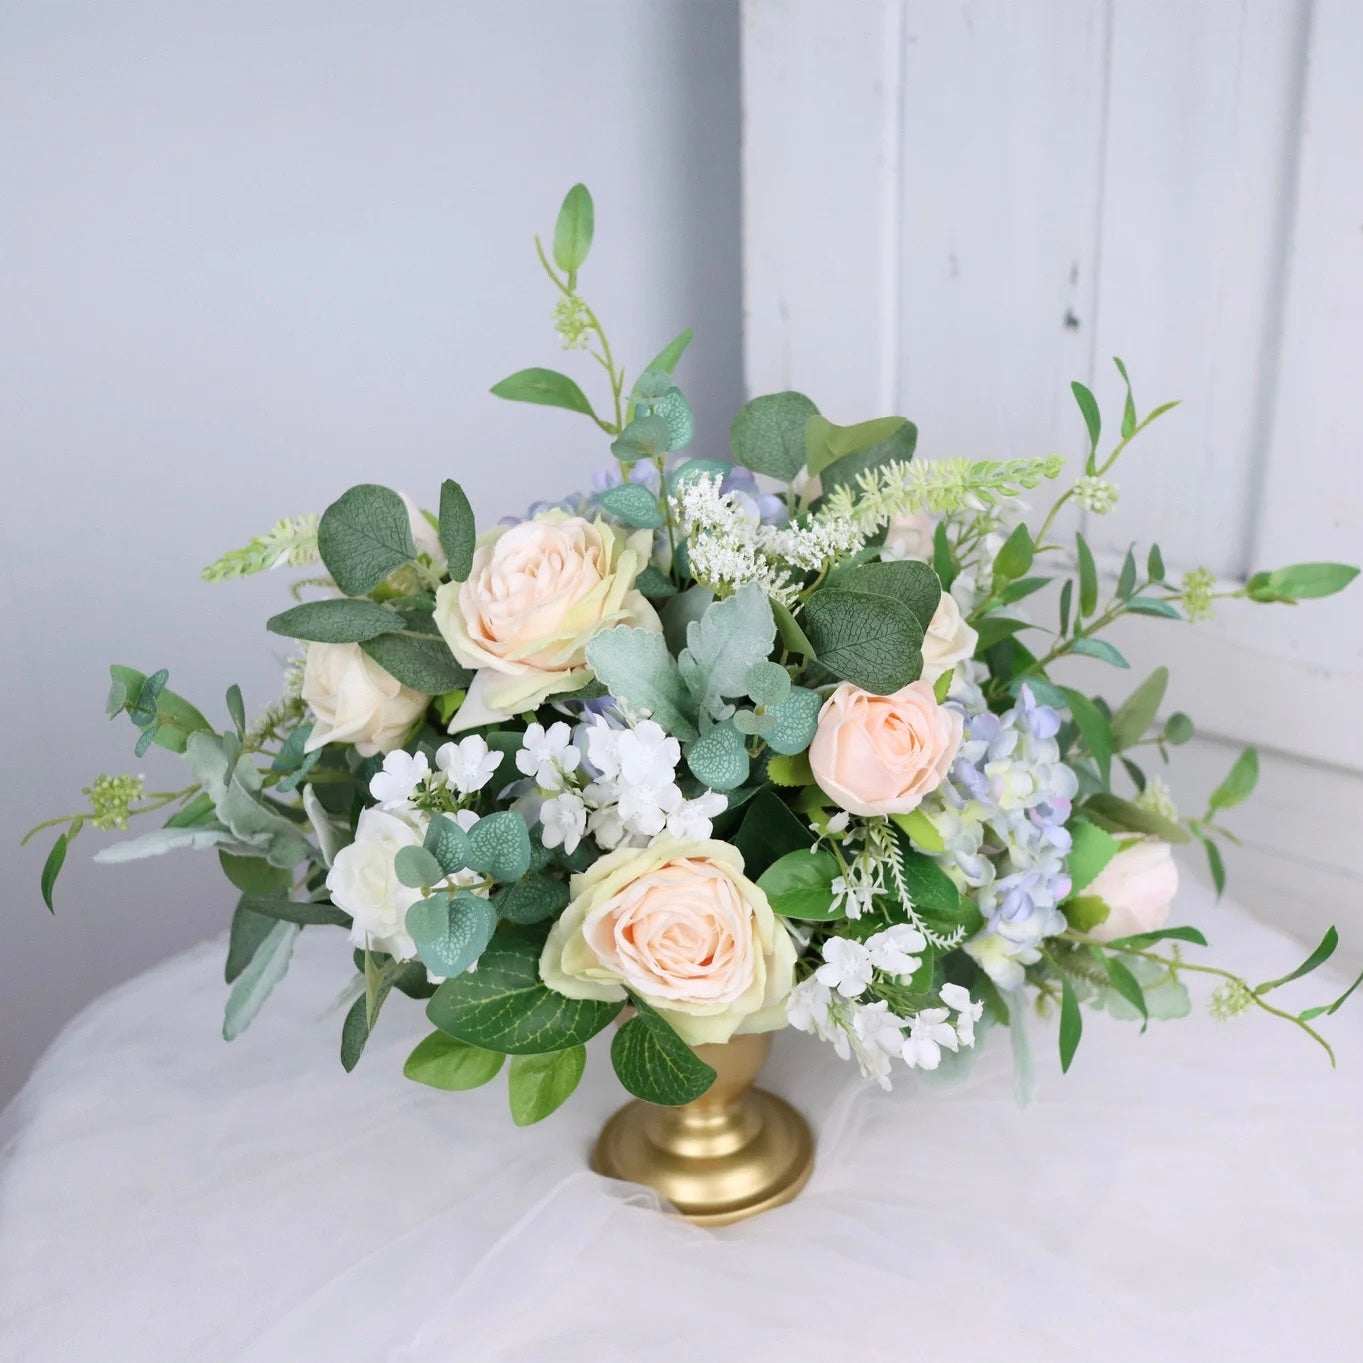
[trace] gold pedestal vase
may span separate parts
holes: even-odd
[[[813,1169],[814,1141],[808,1124],[787,1102],[753,1086],[771,1048],[771,1033],[735,1036],[729,1043],[695,1046],[696,1054],[718,1074],[710,1090],[697,1100],[679,1107],[663,1107],[636,1100],[615,1113],[604,1126],[595,1147],[591,1165],[597,1173],[650,1186],[674,1205],[682,1217],[696,1224],[715,1226],[731,1223],[788,1202],[804,1187]]]

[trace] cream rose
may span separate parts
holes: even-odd
[[[325,882],[333,903],[353,917],[350,939],[354,945],[388,953],[398,960],[408,960],[416,955],[416,948],[404,925],[407,911],[420,896],[421,890],[404,886],[396,877],[394,860],[401,847],[422,846],[423,834],[415,820],[375,808],[366,808],[359,814],[354,841],[337,852]]]
[[[388,752],[399,746],[428,705],[430,697],[402,685],[354,643],[330,644],[308,643],[301,694],[316,720],[304,750],[310,752],[330,742],[351,742],[363,757]]]
[[[936,522],[927,515],[893,517],[889,525],[881,555],[882,560],[899,560],[914,559],[931,563],[933,555]]]
[[[651,557],[652,531],[623,532],[604,523],[553,511],[511,527],[499,527],[480,538],[468,580],[444,585],[437,592],[435,621],[459,663],[479,671],[469,700],[450,724],[451,733],[538,705],[550,695],[576,690],[592,678],[585,656],[586,644],[598,630],[622,624],[658,631],[662,628],[655,611],[633,584]]]
[[[645,849],[622,849],[604,856],[571,881],[572,901],[551,929],[540,960],[540,974],[547,987],[572,998],[620,1001],[631,992],[659,1011],[685,1041],[693,1045],[725,1042],[738,1032],[769,1031],[786,1025],[785,1003],[794,982],[795,948],[787,931],[774,914],[762,890],[743,876],[743,856],[729,844],[711,840],[688,841],[664,837]]]
[[[839,686],[823,705],[808,756],[817,784],[840,806],[852,813],[867,816],[910,812],[944,780],[962,739],[963,721],[960,711],[937,704],[931,685],[920,679],[887,697],[869,693],[847,682]]]
[[[944,673],[953,670],[957,663],[972,656],[978,640],[978,632],[966,622],[954,597],[949,593],[944,592],[925,633],[921,648],[923,663],[921,680],[932,686]]]
[[[1169,843],[1153,838],[1144,838],[1123,847],[1080,894],[1101,899],[1110,908],[1108,918],[1090,930],[1088,935],[1100,941],[1110,941],[1116,938],[1161,929],[1165,924],[1180,881]]]

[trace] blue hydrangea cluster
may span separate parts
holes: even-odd
[[[1024,684],[1014,708],[999,716],[983,709],[965,713],[964,738],[948,779],[921,807],[945,841],[939,861],[961,889],[973,898],[986,918],[984,929],[964,947],[1002,989],[1020,987],[1025,966],[1039,959],[1041,939],[1064,931],[1067,924],[1058,906],[1072,888],[1064,860],[1072,844],[1067,825],[1078,783],[1075,773],[1061,761],[1057,737],[1061,721],[1055,709],[1039,704]]]

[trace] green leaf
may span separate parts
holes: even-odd
[[[1096,454],[1101,432],[1101,419],[1097,402],[1090,390],[1078,381],[1074,381],[1071,385],[1073,394],[1083,416],[1089,437],[1090,451],[1086,466],[1086,473],[1091,476],[1096,474]]]
[[[1061,908],[1069,927],[1076,932],[1086,933],[1107,920],[1110,916],[1111,910],[1109,905],[1099,897],[1081,894],[1065,901]]]
[[[908,607],[925,631],[937,610],[942,594],[941,585],[936,573],[927,564],[914,560],[901,560],[861,564],[839,575],[836,588],[894,598]]]
[[[1148,1022],[1149,1013],[1144,993],[1139,983],[1129,969],[1115,957],[1097,953],[1103,960],[1106,967],[1110,983],[1117,993],[1137,1010],[1144,1021]]]
[[[596,501],[613,516],[627,526],[638,528],[656,528],[664,524],[664,517],[659,508],[658,499],[652,491],[644,485],[635,483],[626,483],[619,486],[610,488],[597,495]]]
[[[371,1032],[371,1021],[367,998],[362,994],[354,1000],[343,1021],[340,1046],[340,1057],[342,1066],[348,1073],[354,1070],[362,1054]]]
[[[838,589],[825,589],[815,592],[804,605],[803,628],[815,648],[817,660],[832,673],[873,694],[892,694],[920,676],[922,666],[921,645],[923,627],[909,607],[888,597]]]
[[[569,377],[557,371],[539,367],[520,370],[492,386],[491,393],[504,399],[562,408],[595,417],[591,405],[579,386]]]
[[[446,479],[441,483],[438,529],[439,540],[446,558],[451,581],[464,582],[471,572],[476,539],[475,519],[471,505],[460,484],[451,479]]]
[[[994,563],[993,574],[996,583],[1008,582],[1021,577],[1032,567],[1034,548],[1030,532],[1025,523],[1020,522],[1009,535],[1000,549]]]
[[[676,595],[678,589],[658,568],[650,564],[637,576],[635,588],[648,598],[655,600],[669,598]]]
[[[465,688],[471,683],[473,673],[459,665],[442,637],[434,636],[412,637],[408,635],[389,634],[366,640],[361,645],[362,650],[397,681],[417,692],[429,696],[438,695]]]
[[[1038,627],[1028,621],[1000,615],[987,615],[976,622],[978,636],[976,650],[977,654],[983,653],[1001,640],[1008,638],[1025,629]]]
[[[1085,820],[1079,819],[1070,826],[1073,842],[1067,858],[1067,864],[1072,883],[1072,894],[1077,894],[1089,885],[1118,852],[1119,844],[1110,834]]]
[[[807,753],[801,752],[793,755],[779,754],[772,756],[767,765],[767,777],[774,785],[788,787],[807,786],[813,784],[814,780]]]
[[[513,1121],[518,1126],[532,1125],[553,1113],[569,1098],[580,1082],[586,1063],[586,1047],[578,1045],[561,1051],[545,1054],[513,1056],[508,1067],[509,1101]]]
[[[150,741],[173,752],[185,753],[189,735],[198,732],[213,733],[213,728],[199,710],[181,696],[165,688],[165,671],[149,677],[139,671],[120,665],[110,665],[112,684],[107,710],[110,719],[126,709],[145,736],[149,732],[152,736]],[[151,685],[156,678],[161,678],[155,686]],[[139,708],[145,703],[150,710]]]
[[[406,887],[418,889],[438,884],[444,877],[445,873],[436,857],[424,847],[410,846],[398,849],[394,864],[396,879]]]
[[[684,449],[693,438],[695,430],[695,416],[682,391],[674,386],[650,404],[651,415],[664,421],[668,430],[668,448],[674,451]]]
[[[407,507],[396,492],[376,484],[361,484],[349,489],[323,512],[317,531],[318,551],[330,575],[346,596],[362,596],[416,556]]]
[[[776,627],[767,592],[758,582],[745,583],[732,596],[712,603],[701,618],[687,626],[687,645],[678,658],[677,668],[700,714],[719,720],[725,717],[729,709],[724,698],[746,696],[748,674],[755,665],[766,660],[774,644]]]
[[[1160,548],[1157,544],[1152,544],[1147,557],[1147,575],[1153,582],[1162,583],[1165,579],[1165,567]]]
[[[809,827],[769,788],[758,792],[749,803],[738,829],[731,840],[744,858],[744,874],[751,879],[758,879],[765,869],[787,852],[799,849],[808,849],[812,836]]]
[[[805,432],[808,419],[818,414],[818,409],[809,398],[800,393],[788,391],[754,398],[742,407],[733,421],[730,434],[731,447],[736,462],[756,472],[769,475],[784,483],[790,483],[804,466],[806,449]]]
[[[807,921],[829,921],[846,916],[841,905],[835,904],[831,884],[842,871],[832,851],[820,848],[798,850],[785,854],[765,870],[756,882],[766,895],[773,911],[784,917]]]
[[[467,832],[450,816],[437,812],[432,815],[423,840],[424,849],[432,856],[440,872],[445,875],[452,874],[469,866],[470,846]]]
[[[750,763],[744,739],[735,727],[731,719],[714,725],[688,746],[686,756],[688,765],[693,775],[704,785],[716,791],[726,792],[737,788],[747,779]]]
[[[229,932],[228,951],[224,968],[225,983],[231,984],[238,978],[250,963],[261,946],[280,920],[255,912],[244,901],[238,903],[233,915]]]
[[[274,867],[261,857],[243,857],[220,851],[219,862],[225,876],[234,887],[246,894],[264,897],[287,898],[292,878],[287,870]]]
[[[266,626],[270,632],[290,638],[329,643],[363,642],[405,627],[404,620],[394,611],[373,601],[358,599],[327,599],[301,604],[267,619]]]
[[[945,520],[939,520],[933,532],[933,547],[932,566],[938,577],[944,591],[949,591],[956,575],[956,567],[949,540]]]
[[[1067,633],[1069,625],[1074,583],[1072,579],[1066,579],[1062,586],[1059,601],[1059,633],[1062,637]]]
[[[222,1034],[225,1040],[231,1041],[243,1032],[256,1015],[271,991],[287,971],[296,938],[301,929],[297,924],[279,920],[270,930],[233,986],[226,1005]]]
[[[1262,995],[1285,984],[1305,976],[1317,968],[1333,955],[1339,944],[1339,937],[1335,926],[1330,926],[1319,944],[1301,965],[1283,977],[1258,985],[1253,992],[1257,995]]]
[[[946,932],[957,926],[965,926],[969,933],[981,926],[980,910],[969,897],[962,894],[940,865],[933,859],[913,850],[903,830],[895,826],[902,859],[905,883],[913,906],[937,928]]]
[[[328,901],[296,900],[285,895],[243,893],[238,906],[270,920],[287,922],[302,926],[318,926],[325,925],[349,928],[352,922],[351,916]]]
[[[618,461],[631,462],[643,459],[651,460],[660,458],[672,448],[671,430],[666,420],[661,415],[650,413],[633,418],[611,445],[611,452]],[[603,494],[598,494],[599,501]]]
[[[843,455],[824,468],[820,475],[823,492],[827,494],[844,485],[855,489],[859,476],[892,461],[907,463],[912,459],[916,445],[917,429],[912,422],[900,419],[899,424],[889,437]]]
[[[1121,653],[1112,645],[1101,639],[1086,636],[1077,638],[1072,642],[1070,651],[1075,654],[1092,657],[1123,669],[1129,668],[1129,663]]]
[[[558,914],[570,901],[569,886],[564,880],[537,870],[493,894],[493,903],[501,917],[514,924],[532,924],[541,922]]]
[[[694,458],[682,464],[669,475],[668,488],[675,495],[700,477],[717,477],[722,481],[728,477],[732,471],[732,465],[712,459]]]
[[[1038,576],[1022,578],[1012,582],[999,593],[999,600],[1002,605],[1010,605],[1040,590],[1050,584],[1052,578]]]
[[[1187,742],[1194,736],[1194,725],[1190,717],[1181,712],[1175,712],[1167,718],[1162,737],[1164,742],[1177,746]]]
[[[1111,718],[1110,725],[1114,750],[1121,751],[1140,741],[1154,721],[1165,694],[1169,678],[1168,668],[1159,665],[1118,708]]]
[[[1120,572],[1117,587],[1117,594],[1123,600],[1128,599],[1134,593],[1136,578],[1136,563],[1133,548],[1129,548],[1123,562]]]
[[[1347,1000],[1363,981],[1363,974],[1360,974],[1344,992],[1344,993],[1331,1004],[1309,1008],[1298,1015],[1301,1021],[1310,1021],[1317,1017],[1324,1015],[1333,1015]]]
[[[1184,618],[1178,609],[1169,602],[1155,598],[1135,595],[1125,602],[1125,610],[1137,614],[1168,619],[1180,620]]]
[[[1110,783],[1110,773],[1113,748],[1113,741],[1107,718],[1089,698],[1071,688],[1061,687],[1087,750],[1097,764],[1102,784],[1106,788]]]
[[[40,886],[43,899],[50,912],[55,912],[53,901],[53,892],[57,879],[65,860],[69,843],[69,835],[64,831],[56,839],[45,860],[41,873]]]
[[[1130,949],[1139,950],[1163,940],[1176,940],[1189,942],[1204,947],[1208,945],[1204,935],[1197,929],[1187,926],[1176,926],[1114,939],[1106,944],[1109,949],[1118,950]]]
[[[819,713],[823,702],[820,694],[802,687],[793,687],[783,701],[767,708],[767,716],[774,721],[764,736],[767,745],[776,755],[793,756],[807,749],[815,736]]]
[[[449,978],[462,974],[480,958],[491,939],[497,923],[497,911],[487,900],[461,889],[454,895],[439,894],[417,901],[406,911],[405,928],[416,945],[419,958],[433,974]]]
[[[585,262],[592,242],[594,230],[594,206],[590,193],[583,184],[579,183],[572,186],[563,200],[555,225],[553,253],[556,264],[570,276],[569,287],[573,287],[575,282],[572,278]]]
[[[212,822],[215,814],[212,799],[202,792],[192,800],[169,817],[164,825],[167,829],[188,828]],[[312,726],[301,726],[307,728]]]
[[[930,854],[941,854],[945,849],[945,843],[941,834],[927,816],[919,808],[907,813],[889,815],[890,819],[908,836],[915,847]]]
[[[543,933],[530,928],[502,927],[484,952],[476,970],[442,982],[429,1002],[426,1015],[439,1030],[473,1045],[508,1054],[532,1054],[561,1050],[584,1042],[605,1028],[619,1013],[623,1003],[572,999],[549,990],[539,979],[539,959],[544,940]]]
[[[623,625],[597,632],[587,644],[586,657],[596,676],[614,698],[634,710],[647,714],[671,734],[685,742],[698,736],[692,698],[673,660],[664,636],[654,632]],[[668,605],[677,605],[688,599],[689,593],[682,593]]]
[[[753,663],[748,673],[746,681],[746,694],[755,704],[767,707],[778,706],[791,692],[791,681],[789,672],[779,664],[764,658]]]
[[[1076,992],[1068,976],[1061,976],[1062,998],[1059,1037],[1059,1047],[1062,1072],[1068,1072],[1082,1034],[1082,1019]]]
[[[807,660],[814,658],[813,646],[787,606],[772,599],[771,605],[781,643],[786,650]]]
[[[407,1078],[444,1091],[462,1091],[474,1089],[487,1083],[500,1071],[505,1061],[504,1053],[484,1049],[457,1040],[437,1030],[419,1043],[405,1062],[403,1072]]]
[[[616,1073],[627,1090],[647,1102],[665,1106],[677,1106],[693,1101],[703,1095],[715,1081],[716,1071],[702,1061],[655,1009],[635,997],[636,1016],[620,1028],[612,1042],[611,1057]]]
[[[1087,617],[1093,613],[1096,607],[1098,598],[1098,579],[1096,565],[1091,551],[1082,533],[1076,533],[1077,560],[1079,571],[1080,595],[1079,603],[1081,616]]]
[[[1219,849],[1209,837],[1202,840],[1206,854],[1209,870],[1218,899],[1223,895],[1227,879],[1224,863]]]
[[[242,693],[239,685],[235,683],[228,687],[226,694],[226,705],[231,719],[239,736],[244,738],[246,729],[246,718]]]
[[[1257,750],[1248,746],[1240,753],[1227,776],[1209,797],[1209,805],[1212,810],[1230,808],[1239,804],[1253,792],[1258,780],[1259,768]]]
[[[1121,422],[1121,434],[1124,439],[1129,439],[1135,432],[1137,425],[1137,417],[1130,380],[1124,363],[1120,358],[1114,357],[1114,363],[1123,380],[1126,391],[1125,400]]]
[[[653,371],[667,373],[673,372],[677,364],[689,345],[693,337],[693,329],[687,328],[666,345],[646,367],[645,372]]]
[[[1288,602],[1325,597],[1341,591],[1359,575],[1359,567],[1344,564],[1323,562],[1298,564],[1264,572],[1257,572],[1250,577],[1246,585],[1247,595],[1253,600],[1263,602],[1283,601]]]
[[[811,476],[816,476],[845,457],[875,452],[878,463],[894,458],[906,462],[912,459],[916,442],[916,427],[905,418],[894,416],[876,419],[849,426],[838,426],[817,414],[808,419],[805,430],[805,464]]]
[[[1181,844],[1190,841],[1190,834],[1182,825],[1112,794],[1104,792],[1090,796],[1083,806],[1082,814],[1095,816],[1120,829],[1158,837],[1170,842]]]
[[[523,816],[515,810],[502,810],[483,816],[468,832],[468,864],[471,869],[502,883],[519,881],[528,871],[531,857],[531,847],[528,827]]]

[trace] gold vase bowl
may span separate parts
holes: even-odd
[[[808,1124],[787,1102],[753,1086],[771,1048],[771,1033],[739,1035],[727,1043],[695,1046],[696,1054],[718,1074],[710,1090],[697,1100],[679,1107],[663,1107],[635,1100],[615,1113],[605,1124],[594,1149],[592,1168],[603,1175],[650,1186],[670,1202],[686,1220],[709,1227],[731,1223],[788,1202],[805,1186],[814,1166],[814,1141]]]

